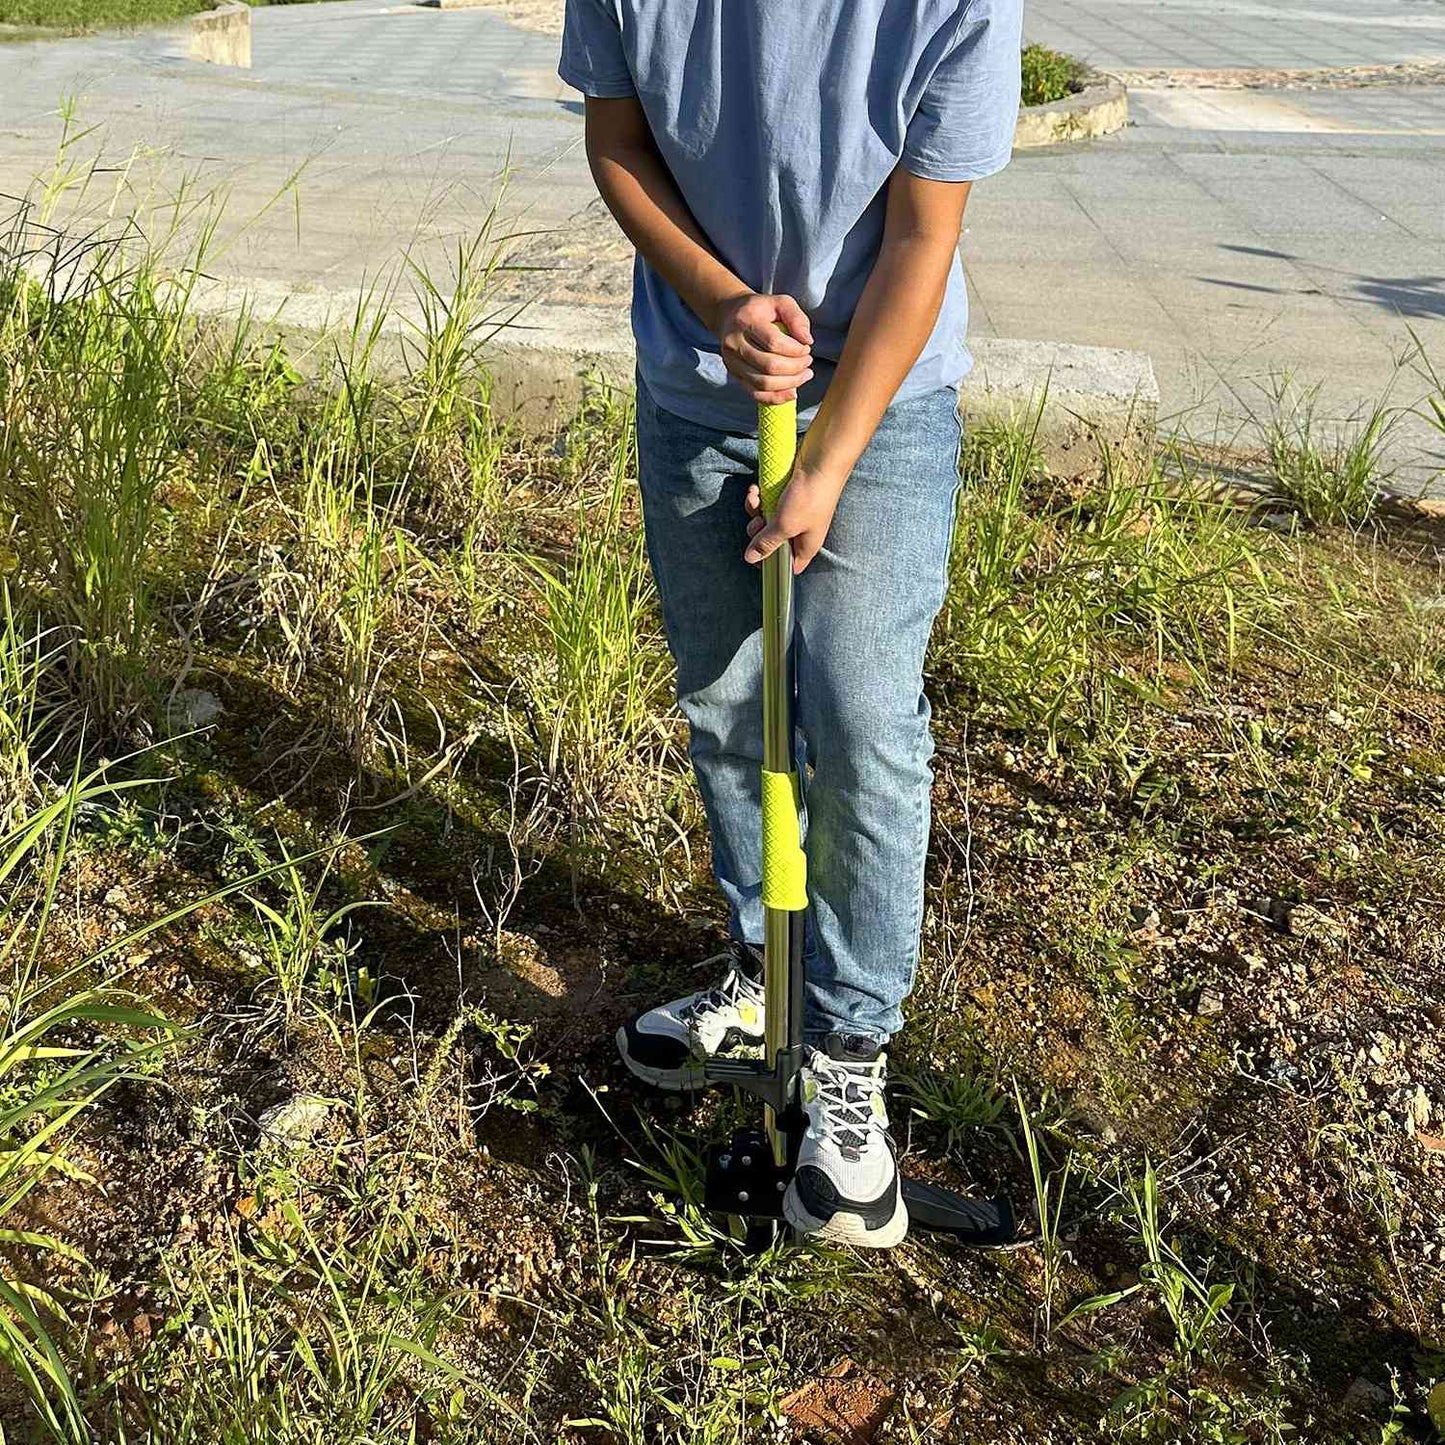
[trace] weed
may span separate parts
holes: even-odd
[[[336,857],[334,849],[313,883],[308,883],[299,860],[283,837],[277,836],[280,861],[272,862],[253,842],[249,849],[256,864],[272,879],[280,894],[279,906],[247,890],[241,895],[254,911],[261,930],[261,961],[276,991],[288,1026],[296,1022],[309,987],[320,986],[339,998],[350,988],[351,959],[358,945],[338,933],[342,924],[361,909],[382,906],[378,901],[352,901],[327,911],[322,901]]]
[[[1060,1238],[1063,1209],[1072,1172],[1073,1152],[1066,1157],[1063,1169],[1056,1172],[1048,1169],[1035,1118],[1026,1105],[1019,1084],[1015,1079],[1013,1093],[1019,1118],[1024,1150],[1033,1186],[1038,1224],[1041,1268],[1041,1291],[1040,1314],[1044,1347],[1048,1348],[1051,1341],[1058,1288],[1065,1255]]]
[[[57,1277],[60,1261],[83,1267],[84,1256],[57,1236],[28,1227],[19,1206],[43,1181],[57,1176],[88,1184],[96,1181],[66,1154],[67,1135],[81,1115],[124,1078],[135,1078],[143,1061],[173,1038],[174,1030],[163,1018],[117,994],[84,984],[85,965],[50,977],[41,970],[47,932],[70,851],[78,809],[113,799],[118,789],[99,772],[83,776],[77,768],[60,796],[17,819],[0,837],[0,969],[10,972],[10,986],[0,993],[0,1275],[0,1354],[53,1432],[80,1428],[80,1406],[51,1328],[70,1323]],[[48,1261],[40,1281],[13,1268],[16,1260]]]
[[[980,1070],[961,1070],[956,1072],[901,1075],[899,1081],[913,1114],[942,1128],[945,1132],[945,1148],[952,1152],[982,1131],[1000,1131],[1008,1105],[1007,1098],[992,1075]]]
[[[624,503],[629,487],[633,443],[630,425],[614,443],[613,468],[604,508],[599,512],[584,508],[578,512],[576,550],[563,568],[535,558],[527,565],[542,598],[550,664],[531,683],[533,710],[540,726],[541,764],[547,777],[566,790],[574,820],[596,811],[657,754],[657,711],[668,666],[657,640],[653,591],[642,533],[625,519]]]
[[[395,619],[420,562],[401,523],[405,502],[404,490],[378,488],[373,387],[365,374],[347,370],[334,415],[336,423],[303,442],[301,465],[303,481],[297,504],[286,511],[291,533],[288,546],[272,553],[262,581],[267,610],[281,632],[294,678],[318,670],[331,682],[333,720],[347,750],[360,765],[373,757],[387,671],[399,648],[384,630]]]
[[[1299,508],[1305,517],[1316,524],[1358,526],[1369,520],[1377,507],[1382,483],[1388,478],[1384,453],[1399,414],[1382,400],[1366,412],[1336,426],[1332,440],[1321,441],[1322,426],[1317,415],[1319,387],[1301,387],[1289,373],[1274,377],[1268,389],[1268,411],[1263,424],[1271,478],[1279,495]]]
[[[27,626],[14,610],[8,583],[0,578],[0,835],[8,831],[40,796],[42,764],[57,742],[50,734],[60,712],[52,677],[59,650],[50,640],[51,634],[34,625]]]
[[[437,1353],[443,1334],[462,1325],[470,1304],[465,1296],[436,1293],[398,1200],[382,1196],[379,1216],[357,1218],[341,1237],[321,1237],[313,1226],[305,1193],[293,1185],[269,1204],[267,1223],[251,1230],[249,1249],[232,1226],[218,1256],[169,1273],[171,1348],[151,1361],[148,1400],[165,1408],[146,1408],[145,1439],[163,1445],[196,1445],[212,1441],[414,1440],[416,1414],[443,1420],[466,1409],[468,1396],[489,1399],[484,1384]],[[403,1417],[389,1403],[404,1381],[412,1404]]]
[[[1146,1260],[1140,1270],[1141,1283],[1152,1290],[1164,1307],[1174,1328],[1176,1348],[1182,1358],[1190,1359],[1204,1347],[1222,1320],[1235,1291],[1232,1284],[1207,1285],[1189,1269],[1167,1238],[1160,1210],[1157,1176],[1152,1164],[1147,1164],[1142,1179],[1129,1185],[1127,1192]]]
[[[0,317],[0,353],[9,359],[0,374],[0,507],[17,519],[25,548],[20,559],[23,574],[33,580],[52,619],[60,625],[78,695],[102,727],[125,734],[146,721],[152,702],[147,669],[157,630],[150,565],[159,515],[159,491],[177,465],[173,447],[183,411],[181,380],[187,365],[187,296],[206,252],[199,247],[192,272],[178,283],[163,281],[155,256],[120,241],[92,240],[80,266],[72,262],[63,275],[46,270],[42,284],[29,280],[23,225],[18,250],[5,258],[12,275],[2,290],[8,304]]]
[[[1083,63],[1074,57],[1051,49],[1041,44],[1029,44],[1023,48],[1021,57],[1022,91],[1021,103],[1026,106],[1046,104],[1063,98],[1078,89],[1086,68]]]
[[[1100,485],[1050,511],[1031,506],[1031,493],[1039,486],[1037,450],[1028,424],[984,436],[966,458],[971,484],[964,492],[953,554],[951,591],[933,641],[934,664],[977,699],[981,711],[1015,725],[1043,725],[1053,743],[1073,731],[1117,748],[1130,702],[1159,700],[1161,687],[1183,675],[1204,682],[1219,666],[1231,666],[1241,629],[1267,619],[1274,611],[1253,540],[1226,508],[1121,459],[1109,459]]]
[[[504,432],[495,419],[490,401],[490,379],[482,356],[487,343],[516,317],[516,307],[494,306],[489,299],[498,274],[505,269],[509,237],[496,235],[501,199],[499,195],[477,235],[457,244],[446,284],[439,283],[420,265],[409,261],[421,318],[412,328],[408,406],[404,408],[413,448],[410,470],[420,470],[429,486],[432,504],[441,518],[469,528],[490,526],[500,511],[502,496],[501,452]]]

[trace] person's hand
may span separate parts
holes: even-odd
[[[783,492],[770,521],[761,514],[759,490],[755,483],[748,491],[745,506],[751,518],[748,527],[750,541],[744,553],[744,561],[757,564],[786,543],[791,544],[794,574],[802,573],[824,544],[843,488],[818,474],[795,472]]]
[[[721,354],[726,368],[754,401],[763,404],[775,404],[795,399],[798,388],[812,378],[811,330],[808,318],[796,301],[789,296],[748,293],[723,304],[717,323]]]

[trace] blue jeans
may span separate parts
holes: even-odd
[[[901,1006],[913,985],[921,931],[933,750],[921,670],[933,622],[944,600],[959,478],[960,429],[954,389],[944,388],[893,404],[849,478],[823,549],[795,583],[798,758],[805,789],[809,895],[805,1032],[813,1040],[832,1031],[886,1040],[902,1026]],[[715,874],[729,906],[731,934],[741,942],[760,942],[761,588],[759,570],[741,560],[746,543],[745,494],[756,473],[757,438],[712,430],[660,409],[639,379],[637,432],[646,538],[677,673],[678,701],[690,724],[690,752],[709,821]]]

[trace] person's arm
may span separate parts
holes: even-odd
[[[843,488],[896,392],[921,353],[939,316],[971,183],[922,179],[900,166],[889,180],[884,233],[879,254],[855,310],[835,373],[801,445],[792,478],[770,522],[755,514],[745,560],[759,562],[787,540],[793,544],[794,570],[801,573],[822,546]],[[756,488],[748,500],[756,513]]]
[[[811,378],[811,332],[806,314],[791,296],[755,294],[718,258],[688,208],[658,152],[641,106],[635,98],[587,98],[585,105],[586,148],[591,169],[605,204],[638,251],[676,290],[708,329],[718,336],[724,365],[754,400],[768,404],[794,399],[798,388]]]

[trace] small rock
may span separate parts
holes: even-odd
[[[1343,941],[1347,935],[1346,927],[1331,915],[1308,904],[1284,904],[1276,904],[1279,911],[1276,915],[1280,927],[1291,936],[1331,944],[1337,944]]]
[[[1390,1398],[1389,1392],[1363,1375],[1359,1375],[1352,1382],[1344,1397],[1344,1405],[1359,1410],[1368,1410],[1374,1405],[1388,1402]]]
[[[1200,993],[1195,1010],[1198,1017],[1214,1017],[1222,1014],[1224,1010],[1225,1000],[1223,993],[1215,988],[1203,988]]]
[[[872,1445],[896,1401],[896,1393],[880,1380],[864,1372],[850,1359],[844,1359],[781,1401],[781,1409],[797,1430],[840,1445]]]
[[[1431,1122],[1432,1110],[1430,1098],[1422,1087],[1417,1086],[1409,1101],[1408,1110],[1409,1118],[1415,1129],[1422,1130],[1427,1128]]]
[[[264,1141],[289,1149],[303,1148],[318,1133],[327,1118],[329,1107],[327,1101],[312,1095],[299,1095],[263,1111],[258,1120],[261,1137]]]
[[[202,689],[188,688],[180,691],[172,698],[167,710],[167,721],[172,731],[187,732],[206,728],[215,723],[223,713],[223,705],[215,695]]]

